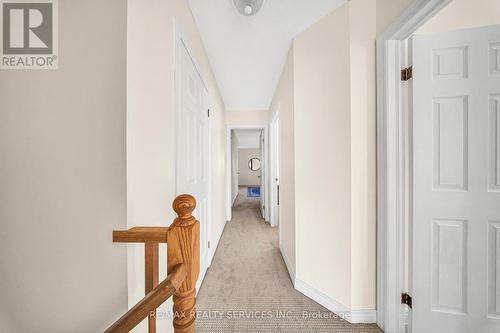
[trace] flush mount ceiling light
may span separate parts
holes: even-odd
[[[259,11],[262,6],[263,0],[233,0],[234,4],[236,8],[240,14],[246,16],[250,16],[254,15]]]

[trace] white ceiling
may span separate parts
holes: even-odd
[[[258,148],[260,147],[259,142],[261,130],[234,130],[234,132],[238,140],[238,148]]]
[[[190,5],[223,98],[227,110],[265,110],[269,109],[275,89],[280,77],[292,39],[321,18],[343,4],[346,0],[265,0],[260,11],[255,16],[243,16],[237,12],[232,0],[189,0]]]

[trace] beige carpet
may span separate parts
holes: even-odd
[[[366,332],[382,332],[374,325],[354,325],[335,317],[335,315],[294,289],[278,247],[278,229],[270,227],[262,218],[259,210],[258,198],[246,198],[246,188],[241,188],[233,210],[233,219],[227,224],[211,266],[200,289],[197,300],[198,317],[197,322],[197,332]],[[311,316],[321,315],[325,319],[303,318],[303,310]]]

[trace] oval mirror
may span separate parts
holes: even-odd
[[[257,171],[260,170],[261,166],[261,164],[260,159],[256,158],[251,158],[248,163],[249,169],[253,171]]]

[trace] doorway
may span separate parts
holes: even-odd
[[[236,201],[238,194],[249,198],[253,198],[254,201],[258,201],[258,205],[261,216],[263,217],[265,204],[262,195],[264,186],[263,179],[264,174],[263,169],[264,165],[262,153],[262,130],[240,129],[231,131],[231,150],[232,178],[232,184],[231,184],[233,200],[232,205]]]
[[[226,209],[227,221],[230,221],[232,217],[232,207],[236,199],[239,192],[239,187],[245,187],[245,193],[250,197],[259,198],[259,205],[262,216],[265,221],[269,222],[269,181],[268,148],[267,144],[268,140],[268,125],[228,125],[226,137],[227,145],[227,198]]]
[[[271,121],[270,126],[270,187],[270,222],[271,226],[275,227],[279,227],[279,202],[280,198],[279,194],[280,178],[280,172],[279,174],[280,166],[279,137],[279,112],[277,111]]]
[[[378,311],[377,324],[387,332],[491,332],[500,329],[500,319],[496,305],[500,299],[497,292],[499,283],[492,274],[492,267],[498,267],[498,223],[500,216],[498,191],[492,190],[494,163],[492,156],[498,156],[498,147],[493,139],[499,128],[494,124],[500,75],[495,74],[495,45],[500,42],[500,27],[476,28],[460,25],[464,22],[471,23],[471,10],[463,10],[472,3],[456,0],[446,7],[451,1],[418,1],[377,40],[378,82],[378,271]],[[429,31],[425,22],[433,23],[434,29],[452,23],[451,29]],[[447,18],[440,23],[436,19],[442,14]],[[458,14],[463,15],[467,20],[456,19]]]

